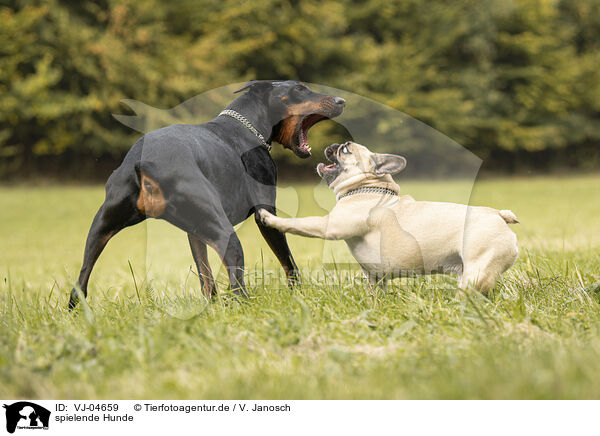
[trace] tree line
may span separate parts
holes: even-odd
[[[102,176],[120,160],[139,134],[116,121],[110,114],[128,112],[119,101],[130,98],[166,110],[204,91],[253,78],[296,79],[347,90],[388,105],[430,125],[481,157],[490,169],[509,171],[531,168],[551,169],[555,167],[596,168],[600,167],[600,0],[362,0],[255,0],[247,3],[228,0],[182,0],[178,2],[119,0],[69,2],[57,0],[7,0],[0,7],[0,177],[27,176],[49,171],[64,172],[72,176]],[[284,165],[302,165],[302,161],[284,157]]]

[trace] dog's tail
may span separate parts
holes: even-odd
[[[511,224],[518,224],[519,222],[518,218],[517,217],[512,211],[508,210],[499,210],[498,212],[501,217],[503,218],[506,223]]]

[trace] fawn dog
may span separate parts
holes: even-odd
[[[406,159],[399,155],[373,153],[360,144],[348,142],[343,144],[333,144],[326,148],[325,154],[331,165],[319,164],[316,171],[336,194],[337,202],[330,214],[324,217],[284,218],[278,217],[263,209],[259,212],[262,223],[280,231],[310,237],[334,240],[345,240],[350,250],[372,283],[378,283],[385,287],[389,278],[404,274],[458,273],[460,288],[486,291],[494,287],[496,279],[514,263],[518,255],[517,238],[508,225],[518,223],[517,217],[511,211],[441,202],[417,201],[408,195],[399,195],[400,188],[390,176],[405,169]]]

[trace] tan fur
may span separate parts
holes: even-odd
[[[280,218],[261,209],[261,217],[266,224],[279,230],[305,236],[326,239],[344,239],[355,258],[369,277],[388,279],[390,275],[416,273],[454,272],[459,274],[459,285],[464,289],[473,287],[479,290],[486,290],[493,287],[498,276],[508,269],[516,260],[518,253],[516,236],[506,224],[517,222],[516,216],[511,212],[484,207],[475,207],[451,203],[416,201],[409,195],[400,196],[371,193],[361,193],[347,196],[341,199],[327,216],[302,218]],[[343,170],[330,185],[338,197],[351,190],[364,186],[385,187],[398,193],[400,189],[389,174],[376,174],[375,157],[366,147],[353,143],[349,143],[350,154],[339,155]]]
[[[142,172],[141,177],[141,183],[140,192],[136,206],[144,214],[156,218],[161,216],[165,209],[166,203],[163,192],[158,183]]]
[[[293,143],[292,139],[296,131],[298,123],[301,121],[301,116],[297,115],[292,115],[290,116],[286,116],[282,121],[282,123],[277,135],[274,139],[281,144],[288,146]]]

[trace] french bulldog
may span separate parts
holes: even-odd
[[[284,218],[276,216],[263,209],[259,212],[263,224],[281,231],[308,237],[345,241],[351,252],[371,282],[386,287],[389,278],[418,274],[451,273],[458,275],[458,285],[465,290],[476,290],[484,292],[494,287],[498,277],[514,264],[518,256],[517,238],[508,225],[519,223],[512,211],[442,202],[417,201],[409,195],[400,195],[400,187],[391,177],[405,168],[407,159],[398,155],[373,153],[364,146],[353,142],[329,145],[324,152],[331,164],[320,163],[317,168],[318,174],[336,194],[336,205],[326,217]]]

